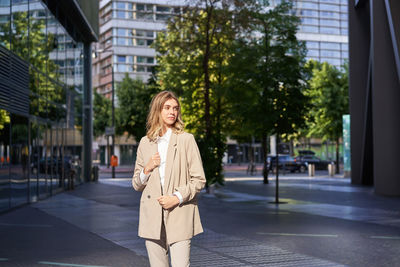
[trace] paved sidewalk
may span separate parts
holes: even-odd
[[[269,185],[263,185],[261,176],[248,176],[235,170],[230,173],[225,186],[216,189],[214,194],[201,193],[199,206],[205,232],[192,240],[191,266],[269,266],[273,267],[288,266],[361,266],[399,266],[400,258],[400,198],[388,198],[376,196],[370,187],[351,186],[348,179],[319,176],[312,178],[297,174],[281,176],[280,184],[281,200],[289,203],[281,205],[270,204],[274,199],[275,188],[272,176]],[[100,179],[98,183],[83,184],[72,191],[62,193],[28,206],[0,215],[0,266],[73,266],[77,267],[132,266],[148,266],[144,241],[137,237],[138,215],[140,193],[133,191],[129,177],[113,179]]]

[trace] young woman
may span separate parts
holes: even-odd
[[[179,101],[173,92],[162,91],[153,98],[150,107],[150,111],[147,118],[147,134],[141,140],[138,148],[134,174],[132,181],[134,189],[142,192],[140,204],[139,229],[139,236],[146,239],[145,242],[151,267],[160,267],[169,266],[168,254],[171,253],[171,263],[173,267],[185,267],[190,266],[190,243],[193,236],[203,232],[198,209],[196,197],[205,184],[206,180],[199,151],[193,135],[183,132],[184,125],[181,117]]]

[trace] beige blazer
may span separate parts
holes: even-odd
[[[151,173],[147,181],[142,184],[140,178],[140,173],[151,157],[158,151],[158,147],[157,143],[149,140],[146,136],[141,139],[138,149],[134,173],[132,180],[132,184],[135,190],[142,191],[140,203],[139,228],[138,233],[140,237],[148,239],[155,239],[160,240],[162,217],[164,212],[164,220],[168,244],[189,239],[203,231],[200,219],[196,196],[205,185],[206,180],[199,151],[193,135],[188,133],[177,134],[172,132],[169,143],[167,153],[163,193],[160,182],[159,169],[155,168]],[[174,191],[179,191],[183,198],[183,203],[172,210],[163,210],[157,199],[160,195],[173,195]]]

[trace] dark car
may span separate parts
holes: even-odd
[[[326,170],[328,169],[328,165],[332,163],[332,161],[323,160],[314,155],[302,155],[295,157],[295,159],[296,163],[301,165],[305,172],[306,168],[307,170],[308,164],[314,164],[316,170]]]
[[[290,155],[279,155],[278,163],[279,165],[279,170],[289,171],[292,172],[301,171],[301,165],[296,162]],[[276,156],[274,155],[272,156],[268,156],[267,159],[267,163],[268,169],[274,172],[275,174],[276,170]]]

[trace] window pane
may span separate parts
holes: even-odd
[[[339,11],[339,6],[337,5],[324,4],[320,4],[320,10],[335,11]]]
[[[321,49],[331,49],[340,50],[340,43],[326,42],[321,42]]]
[[[307,40],[306,45],[308,49],[314,48],[318,49],[319,48],[319,44],[318,42],[308,41]]]
[[[319,55],[319,50],[308,50],[307,55],[309,57],[318,57]]]
[[[317,25],[318,25],[318,19],[314,18],[306,18],[308,17],[300,19],[302,20],[302,24]]]
[[[126,57],[124,56],[117,56],[117,62],[120,63],[125,63],[126,61]]]
[[[137,68],[137,72],[146,72],[146,67],[141,65],[138,65]]]
[[[117,18],[121,18],[124,19],[125,17],[125,13],[127,12],[123,11],[117,11],[117,15],[116,16]]]
[[[136,45],[139,46],[145,46],[145,40],[143,39],[136,39]]]
[[[327,11],[320,11],[320,17],[325,18],[330,18],[339,19],[339,13]]]
[[[322,50],[321,50],[321,57],[337,57],[339,58],[341,54],[339,51]]]
[[[324,27],[320,27],[320,33],[331,34],[340,34],[340,32],[339,28]]]
[[[332,26],[339,27],[340,25],[339,21],[337,20],[321,19],[320,21],[320,25],[325,26]]]
[[[117,35],[122,36],[126,36],[127,30],[125,29],[118,28],[117,31]]]
[[[156,9],[157,12],[170,12],[171,8],[170,7],[162,6],[157,6]]]
[[[318,27],[314,26],[301,26],[300,29],[300,31],[305,32],[318,33]]]
[[[318,17],[318,11],[312,10],[301,10],[301,16],[317,17]]]
[[[137,56],[137,63],[141,63],[145,62],[145,57],[139,56]]]

